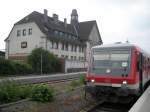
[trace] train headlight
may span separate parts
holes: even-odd
[[[122,84],[126,85],[127,83],[127,81],[123,81]]]
[[[96,81],[93,79],[90,81],[93,83]]]

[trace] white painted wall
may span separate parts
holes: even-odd
[[[45,36],[40,30],[37,25],[33,22],[32,23],[28,23],[19,25],[15,25],[10,33],[10,34],[6,42],[6,59],[8,56],[8,45],[9,47],[9,56],[16,56],[23,55],[27,55],[35,48],[41,46],[41,42],[46,38],[42,38],[40,37],[45,37]],[[27,48],[21,48],[21,42],[22,42],[25,41],[27,42]],[[32,28],[32,35],[28,35],[28,29],[31,28]],[[21,36],[17,37],[17,30],[21,30]],[[26,36],[23,36],[22,33],[23,29],[26,29]]]
[[[89,40],[91,40],[93,45],[96,45],[100,40],[99,39],[98,28],[97,30],[96,25],[94,25],[91,32],[89,36]]]
[[[89,41],[87,41],[86,44],[87,45],[86,50],[86,60],[88,61],[90,56],[91,50],[91,45]]]

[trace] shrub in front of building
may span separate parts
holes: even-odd
[[[29,98],[31,96],[32,90],[32,86],[21,86],[14,81],[10,80],[12,81],[8,80],[6,80],[0,83],[0,104],[8,103],[17,101],[22,99]]]
[[[15,74],[15,70],[16,70],[11,61],[9,60],[7,60],[0,58],[0,75],[11,75]]]
[[[42,73],[48,73],[59,72],[60,70],[60,62],[58,58],[53,55],[53,54],[48,52],[48,51],[41,48],[38,48],[34,49],[30,55],[28,57],[28,62],[32,67],[34,72],[39,74],[41,73],[41,69],[42,69]]]
[[[13,61],[0,58],[0,75],[5,75],[3,76],[10,75],[19,75],[32,73],[32,69],[30,65],[25,63],[17,62]]]
[[[28,63],[17,62],[13,62],[13,65],[15,69],[15,74],[31,74],[33,71],[31,65],[27,64]]]

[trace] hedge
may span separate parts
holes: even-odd
[[[12,75],[16,74],[14,75],[19,74],[28,74],[32,73],[32,69],[30,65],[25,63],[19,62],[17,62],[13,61],[0,58],[0,75]]]

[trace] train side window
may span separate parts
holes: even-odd
[[[139,73],[140,66],[139,68],[140,64],[140,54],[138,52],[137,59],[137,70]]]
[[[139,73],[140,69],[142,69],[143,57],[142,53],[138,53],[137,58],[137,70]]]
[[[148,57],[148,69],[150,69],[150,59]]]
[[[94,63],[94,57],[92,57],[92,69],[95,70]]]

